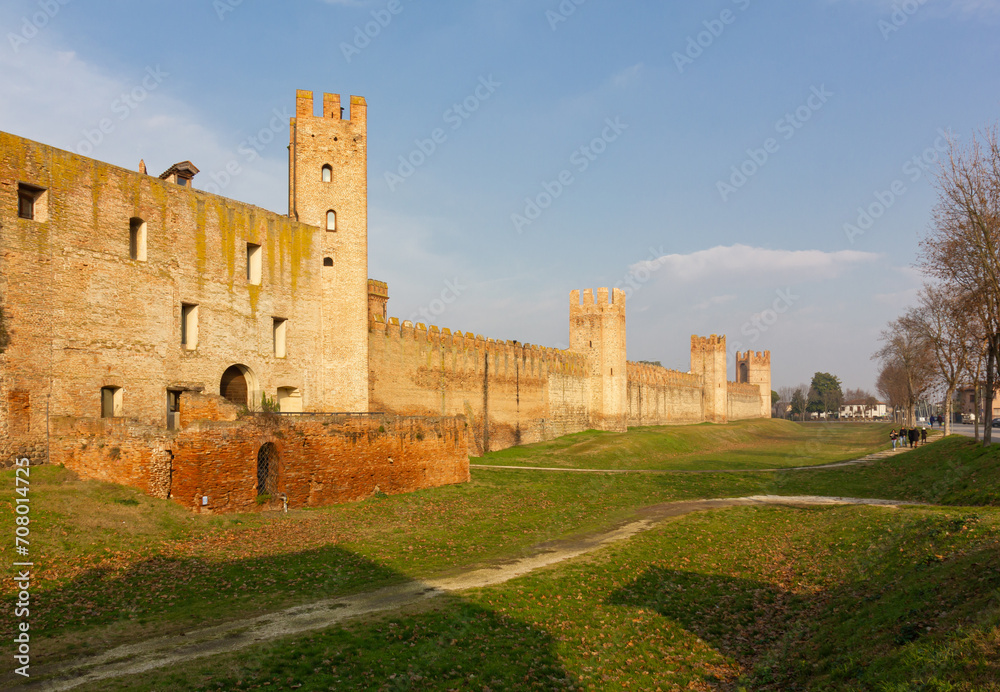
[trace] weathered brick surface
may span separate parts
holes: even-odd
[[[125,419],[55,418],[51,440],[53,462],[61,463],[85,477],[133,486],[154,496],[171,499],[192,510],[208,512],[253,511],[282,507],[280,494],[285,494],[291,507],[312,506],[363,499],[378,491],[388,494],[469,481],[467,426],[463,418],[402,418],[393,416],[252,414],[235,421],[200,421],[177,433]],[[275,492],[267,503],[257,502],[257,460],[260,447],[272,442],[278,451],[278,468]]]

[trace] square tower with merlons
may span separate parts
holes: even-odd
[[[322,327],[322,361],[316,374],[325,411],[368,411],[368,356],[367,140],[367,106],[364,97],[350,97],[350,112],[345,119],[339,94],[323,94],[322,114],[315,115],[312,92],[299,90],[297,94],[296,114],[290,124],[289,169],[289,216],[322,229],[321,253],[323,284]]]
[[[737,382],[753,384],[760,388],[761,396],[761,417],[770,417],[772,412],[771,401],[771,356],[770,351],[756,352],[748,351],[744,353],[737,352],[735,356]]]
[[[570,295],[570,350],[587,355],[590,423],[591,427],[604,430],[625,431],[627,427],[628,402],[627,385],[625,301],[625,292],[619,289],[598,288],[596,300],[592,289],[583,290],[582,303],[580,290],[573,290]]]

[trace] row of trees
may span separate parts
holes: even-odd
[[[946,435],[950,432],[954,394],[963,383],[983,392],[982,410],[991,417],[1000,353],[1000,144],[996,127],[979,132],[967,146],[950,140],[948,151],[936,178],[937,198],[930,230],[921,243],[922,257],[919,265],[931,279],[920,292],[918,305],[890,323],[880,336],[881,347],[873,356],[880,364],[877,388],[880,394],[906,411],[907,423],[913,425],[916,402],[932,393],[944,394]],[[984,426],[984,444],[991,444],[991,427]]]
[[[856,398],[870,398],[874,406],[874,398],[860,390],[848,390],[846,394],[842,391],[841,380],[830,373],[816,372],[809,386],[803,384],[796,387],[782,387],[777,391],[780,401],[789,403],[792,416],[805,419],[807,413],[823,414],[828,417],[830,413],[839,412],[840,406],[845,400],[850,401]]]

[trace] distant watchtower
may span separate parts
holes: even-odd
[[[738,382],[758,385],[761,391],[761,417],[771,417],[771,355],[769,351],[757,352],[748,351],[744,353],[737,352],[735,357],[736,363],[736,374]]]
[[[626,335],[625,294],[621,289],[613,288],[610,297],[608,288],[598,288],[596,300],[592,289],[584,289],[582,305],[580,290],[573,290],[570,295],[570,351],[587,355],[589,366],[588,380],[590,420],[591,427],[604,430],[625,431],[627,427],[628,402],[627,396]]]
[[[317,270],[323,272],[322,345],[323,361],[318,375],[324,409],[328,411],[368,411],[368,351],[367,328],[368,310],[367,253],[367,131],[365,98],[351,96],[349,119],[344,119],[339,94],[323,94],[322,116],[314,115],[313,92],[298,90],[295,116],[290,123],[289,170],[289,217],[321,229],[322,265]]]
[[[704,420],[709,422],[724,423],[728,421],[728,399],[726,341],[726,336],[700,337],[692,335],[691,340],[691,373],[702,375],[703,381],[702,400]]]

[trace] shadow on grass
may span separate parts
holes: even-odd
[[[474,689],[479,690],[579,689],[554,654],[552,637],[535,627],[465,602],[458,597],[444,596],[432,611],[398,616],[386,616],[255,647],[234,655],[161,671],[157,674],[101,685],[93,690],[216,690],[283,689],[322,690],[428,690]]]
[[[976,518],[958,519],[929,519],[911,527],[908,536],[885,543],[885,552],[857,561],[851,579],[830,590],[797,594],[765,582],[653,567],[605,599],[609,605],[647,608],[674,621],[744,667],[748,674],[738,682],[752,689],[924,689],[926,683],[942,684],[925,689],[994,689],[1000,674],[1000,554],[992,544],[943,556],[930,552],[915,562],[912,557],[898,558],[892,553],[915,539],[926,540]],[[991,680],[994,686],[980,686]]]
[[[155,636],[187,634],[148,653],[164,663],[163,654],[177,652],[204,657],[162,665],[140,675],[128,675],[128,667],[144,659],[130,655],[108,678],[90,682],[79,690],[242,690],[258,688],[320,690],[494,689],[578,689],[554,652],[554,640],[543,630],[448,594],[426,597],[426,589],[376,591],[379,585],[413,583],[405,575],[342,549],[334,547],[266,559],[240,560],[212,567],[196,560],[150,560],[120,575],[97,569],[61,589],[38,594],[38,623],[59,618],[73,628],[92,627],[84,634],[100,644],[100,654],[114,647],[91,626],[139,613],[159,628]],[[296,588],[299,595],[333,598],[351,591],[377,592],[348,596],[348,607],[372,610],[351,620],[335,621],[340,604],[322,611],[282,613],[277,623],[295,633],[261,644],[258,626],[245,621],[283,592]],[[170,628],[195,611],[204,611],[204,620],[238,620],[231,630],[204,641],[197,631],[216,623],[185,621],[186,627]],[[72,680],[74,673],[58,670],[56,662],[36,653],[32,670],[51,680]],[[71,602],[83,592],[91,595],[82,603]],[[134,636],[125,643],[134,644],[144,637]],[[183,575],[198,576],[179,583]]]

